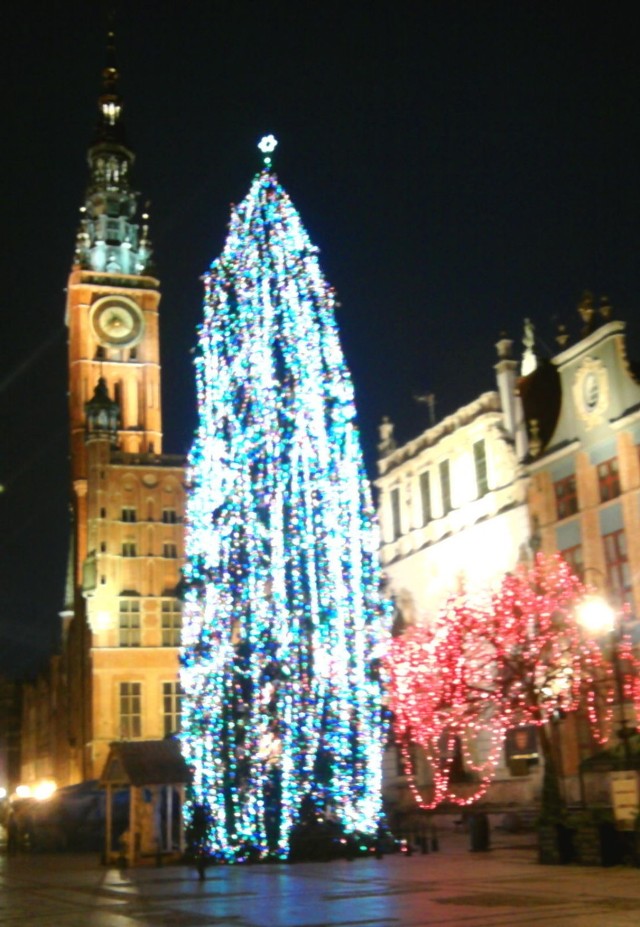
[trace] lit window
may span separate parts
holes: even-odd
[[[142,734],[141,715],[141,684],[137,682],[121,682],[119,689],[120,727],[120,738],[125,739],[140,738]]]
[[[121,511],[121,521],[129,523],[133,523],[137,521],[136,509],[133,507],[123,507]]]
[[[617,456],[597,465],[598,482],[600,493],[600,501],[604,502],[614,498],[620,495],[620,487],[618,463]]]
[[[557,518],[562,519],[577,513],[578,509],[578,504],[575,473],[554,483],[554,489],[556,502]]]
[[[450,472],[450,464],[449,460],[445,460],[440,463],[439,468],[442,502],[442,514],[446,515],[452,510],[451,497]]]
[[[175,647],[180,645],[181,637],[182,615],[180,602],[176,599],[170,599],[162,601],[162,646],[171,647]]]
[[[621,602],[630,600],[631,591],[631,582],[626,539],[624,530],[620,529],[609,534],[603,535],[603,540],[605,555],[606,574],[609,588]]]
[[[429,471],[423,471],[419,477],[419,482],[422,516],[422,526],[427,525],[432,519],[431,499],[430,476]]]
[[[484,495],[488,492],[488,484],[486,447],[484,438],[474,443],[473,450],[477,491],[478,498]]]
[[[182,692],[179,683],[175,681],[163,683],[162,691],[163,695],[163,730],[165,736],[179,732],[181,724],[181,710]]]
[[[400,536],[401,532],[400,509],[400,491],[398,487],[392,489],[390,495],[392,527],[392,537],[394,541]]]
[[[177,558],[177,545],[172,542],[163,542],[163,557],[168,558]]]
[[[120,646],[128,647],[140,646],[140,601],[137,599],[121,599],[119,605],[119,640]]]
[[[136,543],[132,541],[127,541],[122,543],[122,557],[137,557],[137,550]]]

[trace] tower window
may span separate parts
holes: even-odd
[[[400,489],[397,487],[392,489],[390,495],[392,531],[392,539],[395,540],[400,537],[401,531],[400,502]]]
[[[442,514],[446,515],[452,510],[451,497],[450,472],[450,464],[449,460],[445,460],[440,463],[439,469],[442,503]]]
[[[120,738],[125,739],[140,738],[142,734],[141,715],[141,682],[121,682],[119,686],[120,732]]]
[[[122,557],[137,557],[137,547],[135,541],[127,541],[122,543]]]
[[[473,452],[477,491],[478,498],[484,496],[488,491],[487,459],[486,454],[486,447],[485,440],[481,439],[473,444]]]
[[[135,507],[123,507],[121,513],[121,519],[123,522],[134,523],[137,521],[137,513]]]
[[[578,504],[575,473],[554,483],[554,490],[556,502],[557,515],[558,519],[563,519],[578,512]]]
[[[119,644],[123,647],[134,647],[140,645],[140,601],[137,599],[121,599],[119,605]]]
[[[163,509],[162,514],[162,519],[163,523],[169,524],[173,524],[177,523],[177,513],[175,509]]]
[[[163,557],[168,558],[177,558],[177,545],[172,542],[163,542]]]
[[[421,504],[422,526],[426,525],[432,520],[431,498],[430,475],[429,471],[423,471],[419,477],[419,483]]]
[[[163,729],[165,737],[180,730],[181,722],[181,710],[182,692],[179,684],[176,680],[169,682],[164,682],[162,686],[163,704]]]
[[[162,602],[162,646],[167,647],[175,647],[180,645],[182,621],[182,614],[180,602],[176,599],[169,599]]]
[[[604,502],[614,498],[620,495],[620,488],[618,458],[614,457],[597,465],[597,471],[600,496],[600,501]]]

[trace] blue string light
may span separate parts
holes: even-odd
[[[317,255],[298,214],[267,162],[240,206],[232,211],[225,248],[205,277],[204,322],[200,330],[196,372],[199,424],[190,459],[181,683],[184,691],[182,748],[195,776],[186,819],[206,810],[206,845],[212,856],[229,862],[255,858],[287,858],[293,829],[310,809],[333,817],[347,833],[375,834],[381,815],[382,708],[379,657],[386,638],[389,614],[381,597],[377,530],[356,427],[353,386],[342,354],[334,312],[334,294],[323,278]]]

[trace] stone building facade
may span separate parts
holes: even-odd
[[[526,478],[518,458],[523,452],[524,433],[521,404],[516,394],[517,363],[511,358],[511,341],[503,338],[498,344],[499,359],[496,370],[498,390],[484,394],[401,447],[395,447],[390,423],[381,424],[378,469],[379,511],[382,535],[381,560],[390,591],[405,623],[426,622],[444,603],[449,595],[464,587],[469,591],[488,588],[527,554],[531,534],[527,504]]]

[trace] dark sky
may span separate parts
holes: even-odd
[[[441,417],[493,386],[494,343],[502,329],[520,340],[523,318],[532,317],[543,343],[552,346],[555,318],[579,328],[575,307],[584,288],[610,296],[616,315],[629,321],[632,354],[638,343],[640,156],[640,36],[632,5],[547,2],[356,0],[205,0],[128,2],[116,14],[116,35],[127,129],[137,157],[135,183],[151,204],[151,231],[163,294],[161,307],[165,451],[187,452],[194,428],[195,408],[190,352],[201,315],[201,275],[222,248],[230,204],[243,198],[260,163],[255,145],[264,132],[278,135],[276,169],[320,251],[326,277],[338,290],[343,347],[355,382],[366,461],[374,475],[376,426],[384,413],[393,417],[401,440],[427,427],[426,410],[411,397],[432,390]],[[6,488],[1,497],[0,671],[32,670],[55,644],[66,557],[67,470],[64,293],[86,178],[86,150],[92,136],[106,44],[106,3],[21,0],[3,12],[4,50],[10,73],[3,92],[2,207],[4,213],[0,480]]]

